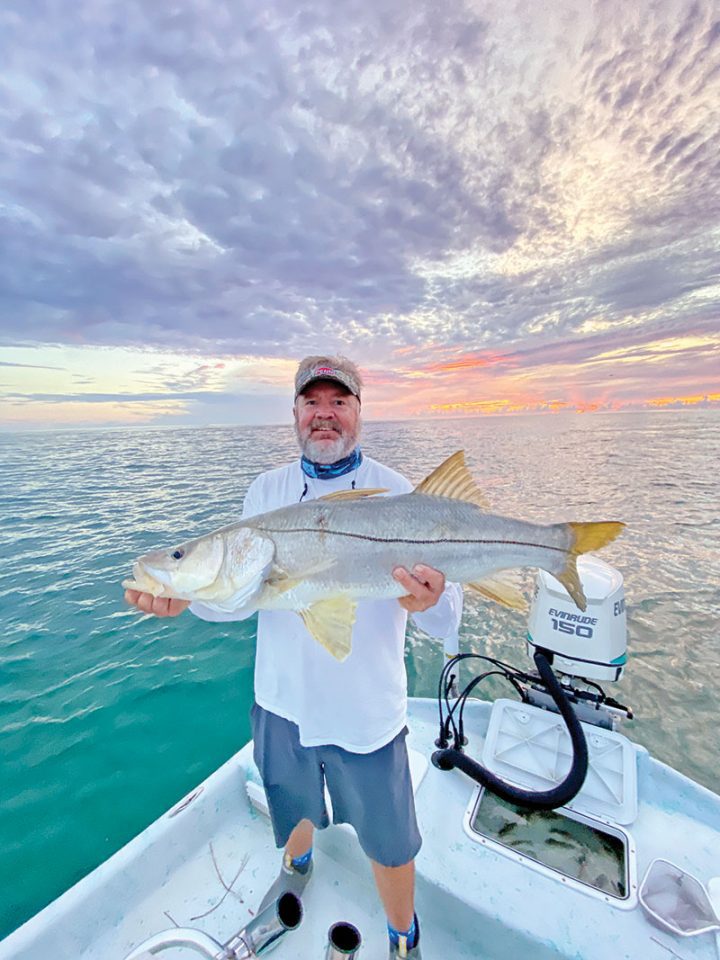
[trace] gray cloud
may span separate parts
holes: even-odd
[[[133,403],[164,402],[177,400],[200,401],[204,403],[215,403],[227,401],[228,396],[214,391],[185,391],[179,390],[174,392],[116,393],[107,393],[89,392],[69,394],[47,393],[12,393],[7,395],[7,399],[13,402],[35,402],[56,404],[73,402],[82,403]]]
[[[19,363],[17,362],[0,361],[0,366],[5,367],[11,367],[31,369],[50,370],[62,370],[66,368],[54,366]]]
[[[618,3],[561,3],[550,13],[518,3],[514,9],[489,0],[477,5],[311,2],[227,5],[186,0],[171,8],[130,0],[125,5],[82,0],[69,13],[44,0],[6,4],[0,14],[0,130],[6,148],[0,162],[3,256],[0,260],[0,342],[152,345],[197,351],[285,355],[324,344],[358,352],[429,342],[474,345],[576,337],[593,318],[654,326],[661,315],[690,329],[716,310],[718,194],[720,43],[711,3],[661,3],[633,11]]]

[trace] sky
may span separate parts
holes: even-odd
[[[357,361],[365,377],[364,410],[369,419],[720,406],[720,17],[713,1],[468,0],[441,4],[434,0],[173,0],[3,0],[0,17],[0,431],[67,427],[288,423],[295,366],[304,355],[339,352]]]

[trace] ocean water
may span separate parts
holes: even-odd
[[[144,617],[124,606],[120,584],[135,557],[155,545],[167,545],[236,520],[248,482],[260,471],[296,456],[291,428],[216,428],[67,432],[0,436],[0,938],[8,933],[115,851],[237,750],[248,739],[253,667],[253,623],[208,625],[187,614],[173,621]],[[625,677],[608,691],[636,712],[624,731],[660,758],[719,793],[717,758],[720,673],[720,479],[720,411],[690,410],[624,414],[568,415],[367,424],[363,449],[417,481],[457,448],[465,448],[469,465],[497,512],[537,521],[623,519],[628,529],[602,556],[624,574],[628,608],[630,660]],[[525,616],[468,597],[463,618],[461,647],[525,665]],[[406,650],[410,693],[433,696],[442,659],[440,645],[411,628]],[[499,681],[481,690],[485,697],[507,692]]]

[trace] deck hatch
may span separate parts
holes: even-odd
[[[569,771],[572,760],[572,744],[564,722],[557,713],[508,699],[500,699],[494,703],[482,754],[482,762],[493,773],[528,790],[545,790],[559,784]],[[622,734],[583,723],[588,749],[589,761],[587,778],[581,790],[568,807],[576,812],[618,824],[630,824],[637,818],[637,763],[635,746]]]
[[[629,835],[619,827],[564,808],[557,811],[533,811],[504,801],[480,786],[475,792],[465,818],[465,830],[472,839],[521,861],[556,879],[622,907],[633,907],[637,901],[637,886],[634,845]]]

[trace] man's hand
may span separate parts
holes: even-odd
[[[423,612],[436,604],[445,588],[445,575],[434,568],[423,565],[416,565],[411,573],[403,567],[396,567],[393,571],[393,577],[408,591],[407,595],[399,598],[400,605],[410,613]]]
[[[130,604],[135,606],[144,613],[149,613],[159,617],[173,617],[177,616],[189,607],[191,601],[171,598],[155,597],[151,594],[128,589],[125,593],[125,600]]]

